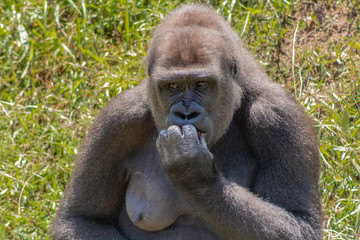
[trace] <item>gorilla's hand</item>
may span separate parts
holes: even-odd
[[[218,174],[213,160],[214,158],[211,152],[208,149],[203,134],[198,132],[196,128],[192,125],[184,125],[181,130],[178,126],[172,125],[166,130],[161,131],[157,140],[157,146],[163,166],[175,186],[182,188],[183,187],[195,187],[199,184],[208,183],[212,179],[214,180]]]

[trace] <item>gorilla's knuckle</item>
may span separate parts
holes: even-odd
[[[184,125],[183,127],[183,131],[187,133],[191,133],[196,132],[196,128],[192,125],[186,124],[188,125]]]
[[[161,130],[159,134],[159,138],[160,137],[164,139],[167,139],[168,137],[167,131],[165,130]]]

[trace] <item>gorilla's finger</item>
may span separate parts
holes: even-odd
[[[172,125],[167,129],[167,133],[169,141],[176,139],[180,137],[183,138],[183,133],[181,129],[177,126],[176,125]]]
[[[161,130],[159,134],[159,137],[167,140],[168,138],[167,130]]]
[[[192,125],[184,125],[182,129],[182,130],[184,137],[194,139],[198,139],[198,133],[196,128]]]

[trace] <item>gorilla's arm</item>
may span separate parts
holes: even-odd
[[[212,157],[201,138],[197,142],[196,130],[186,125],[183,129],[180,138],[176,139],[176,127],[172,126],[166,132],[162,131],[158,141],[158,148],[164,165],[173,183],[195,207],[200,209],[203,219],[208,222],[212,229],[225,239],[321,239],[321,214],[318,210],[318,188],[319,166],[316,134],[303,111],[288,94],[279,89],[269,91],[273,96],[261,96],[252,101],[251,105],[245,106],[240,114],[243,119],[241,128],[245,135],[258,164],[251,189],[246,189],[224,178],[213,165]],[[180,147],[172,148],[172,142],[176,142]],[[195,150],[190,149],[195,145]]]
[[[133,89],[120,94],[110,101],[106,108],[104,109],[91,127],[76,161],[76,168],[66,189],[64,198],[61,203],[59,210],[52,224],[51,233],[53,239],[123,239],[117,229],[116,224],[119,216],[119,212],[124,200],[126,188],[126,171],[124,168],[124,162],[127,156],[135,149],[142,144],[152,125],[153,126],[151,118],[145,103],[144,94],[145,90],[143,84]]]

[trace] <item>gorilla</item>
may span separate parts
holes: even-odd
[[[241,41],[226,21],[210,8],[200,5],[186,5],[170,13],[155,31],[146,59],[148,78],[137,87],[121,93],[111,100],[95,121],[88,133],[76,161],[76,167],[66,188],[64,196],[51,228],[52,239],[207,239],[322,239],[322,217],[318,184],[320,168],[317,136],[311,122],[295,99],[279,85],[273,83],[243,47]]]

